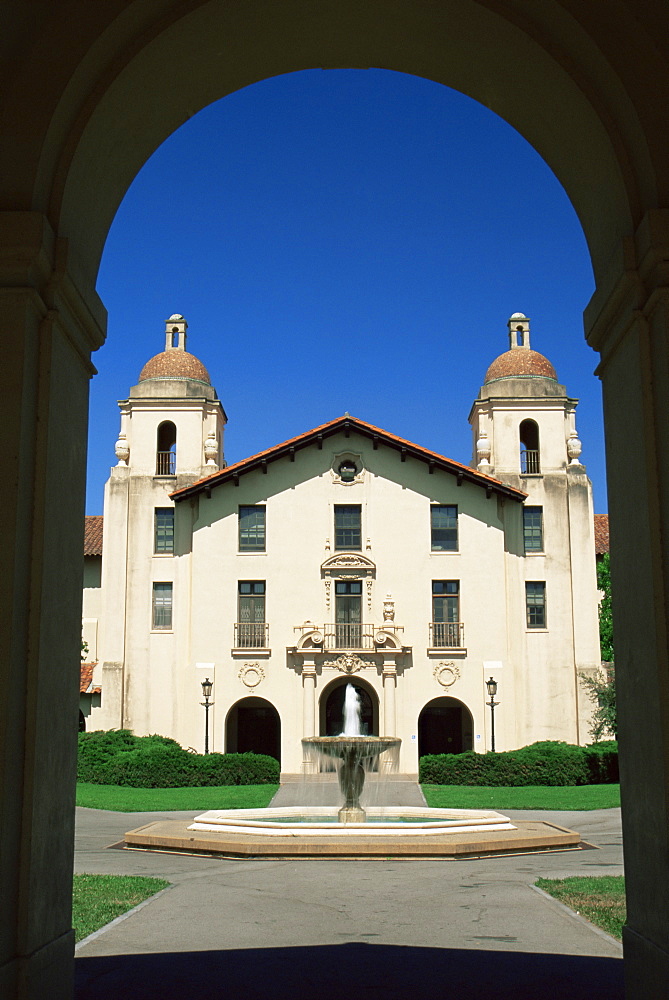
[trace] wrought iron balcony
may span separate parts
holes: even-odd
[[[176,474],[176,454],[173,452],[158,451],[156,458],[156,476],[171,476]]]
[[[459,649],[464,648],[464,624],[460,622],[434,622],[429,625],[430,631],[430,647],[434,649]]]
[[[248,622],[235,623],[234,630],[234,648],[241,649],[268,648],[268,623]]]
[[[528,475],[540,475],[540,455],[539,450],[533,450],[527,449],[522,451],[521,452],[521,474]]]
[[[364,623],[332,623],[323,625],[310,622],[300,626],[295,626],[304,634],[313,632],[313,642],[324,651],[346,650],[365,651],[372,651],[385,644],[389,633],[397,637],[399,633],[403,631],[403,626],[398,626],[391,622],[384,622],[380,625]]]

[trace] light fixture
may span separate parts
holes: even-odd
[[[498,685],[496,681],[492,676],[485,682],[490,699],[491,700],[487,703],[491,710],[491,752],[495,752],[495,739],[494,716],[494,709],[499,703],[494,700],[497,691]]]
[[[211,696],[214,683],[207,678],[201,683],[204,700],[202,704],[205,709],[205,744],[204,753],[208,755],[209,749],[209,724],[208,722],[209,710],[212,704],[209,700]]]

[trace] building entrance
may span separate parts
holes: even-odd
[[[471,714],[464,704],[453,698],[443,697],[432,700],[424,707],[419,716],[418,729],[419,757],[429,754],[460,753],[473,749],[473,722]]]
[[[226,724],[226,753],[244,753],[249,752],[271,756],[280,762],[280,719],[277,711],[268,701],[255,697],[249,697],[235,704],[229,712]]]

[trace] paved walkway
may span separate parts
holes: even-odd
[[[531,886],[538,877],[622,873],[620,810],[573,813],[508,812],[512,818],[545,818],[580,831],[598,850],[462,861],[231,861],[107,849],[128,830],[157,818],[184,818],[185,813],[123,814],[77,809],[76,871],[154,875],[171,881],[170,888],[78,949],[76,1000],[167,1000],[197,997],[249,1000],[391,1000],[552,1000],[623,1000],[621,949],[617,943]]]

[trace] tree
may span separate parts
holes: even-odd
[[[617,738],[617,722],[612,611],[610,562],[609,554],[605,553],[597,567],[597,578],[598,588],[602,594],[599,606],[599,627],[602,662],[601,669],[595,677],[581,676],[583,684],[596,707],[592,717],[590,732],[595,742],[607,736]]]
[[[88,643],[82,637],[81,642],[81,661],[84,662],[87,655],[89,651]]]
[[[609,553],[605,553],[597,567],[597,580],[598,588],[603,594],[599,607],[599,624],[601,655],[603,661],[614,663],[613,631],[611,588],[610,561]]]

